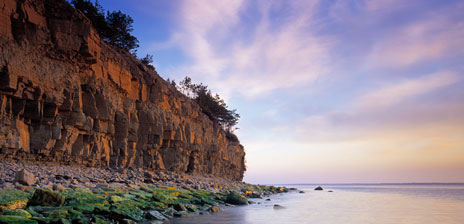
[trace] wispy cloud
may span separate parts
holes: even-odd
[[[240,1],[233,1],[232,4],[219,1],[185,1],[182,7],[181,30],[175,33],[171,42],[181,46],[185,53],[193,59],[192,63],[173,72],[180,75],[190,74],[193,78],[202,81],[208,78],[208,84],[226,95],[237,93],[247,97],[254,97],[266,94],[275,89],[288,88],[310,82],[327,72],[329,56],[328,49],[332,43],[331,39],[317,34],[309,28],[315,25],[312,19],[314,9],[318,1],[293,1],[289,3],[259,1],[256,17],[258,22],[253,25],[246,24],[246,18],[239,16],[252,9],[253,5]],[[283,5],[289,10],[278,17],[282,24],[276,28],[271,20],[275,19],[271,15],[275,9]]]
[[[425,127],[441,126],[454,128],[453,124],[464,122],[464,116],[459,115],[464,112],[464,105],[457,99],[447,99],[445,102],[441,99],[428,99],[423,97],[429,94],[441,95],[438,93],[445,88],[461,82],[464,77],[452,72],[439,72],[405,80],[375,89],[361,95],[351,100],[351,103],[332,111],[325,111],[324,113],[309,116],[298,126],[297,130],[300,141],[312,141],[316,142],[335,141],[356,141],[375,137],[388,138],[394,133],[414,133]]]
[[[377,42],[368,56],[366,62],[368,66],[377,68],[382,67],[404,67],[445,57],[453,57],[464,52],[464,48],[461,47],[464,40],[464,22],[452,22],[440,15],[441,16],[434,16],[430,19],[426,21],[420,21],[393,30],[385,35],[383,39]]]
[[[457,74],[453,72],[440,72],[438,73],[430,74],[416,78],[404,81],[395,85],[388,86],[374,91],[360,97],[354,102],[354,110],[361,112],[371,112],[377,110],[384,110],[389,107],[396,106],[401,102],[408,101],[418,96],[435,90],[439,88],[453,84],[463,79]]]

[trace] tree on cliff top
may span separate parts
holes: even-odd
[[[149,68],[153,70],[155,70],[155,67],[153,65],[153,55],[148,54],[147,53],[145,57],[140,59],[140,62]]]
[[[109,28],[106,38],[109,42],[121,48],[129,50],[134,50],[139,47],[138,40],[135,36],[131,35],[133,28],[132,24],[134,21],[129,15],[125,14],[118,10],[119,11],[108,12],[106,18],[107,24],[108,22]]]
[[[213,95],[206,85],[202,83],[198,84],[193,83],[190,77],[185,77],[179,84],[178,89],[187,96],[191,98],[198,103],[202,110],[213,122],[217,123],[225,130],[228,135],[227,137],[231,140],[238,140],[235,135],[233,135],[234,126],[238,123],[240,116],[235,110],[229,110],[227,105],[224,100],[220,98],[218,94]]]
[[[71,2],[75,8],[82,12],[90,20],[102,39],[120,48],[125,49],[134,53],[135,49],[139,47],[137,38],[130,33],[133,31],[133,19],[129,15],[125,14],[120,11],[106,12],[98,2],[93,3],[89,0],[72,0]]]

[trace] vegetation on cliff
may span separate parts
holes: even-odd
[[[218,124],[228,133],[232,134],[235,126],[238,122],[240,116],[235,109],[232,110],[228,109],[228,106],[222,98],[217,94],[213,95],[207,85],[205,85],[202,83],[193,83],[191,78],[187,76],[179,84],[178,88],[182,93],[191,98],[198,103],[202,110],[210,119]],[[176,85],[174,81],[170,84]]]
[[[97,0],[94,4],[89,0],[72,0],[71,2],[74,6],[77,9],[86,15],[90,20],[98,32],[101,38],[110,43],[120,48],[125,49],[134,53],[135,49],[139,47],[138,39],[130,33],[133,31],[133,20],[130,15],[125,14],[118,10],[113,12],[105,11],[102,7]]]

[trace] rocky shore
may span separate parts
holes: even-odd
[[[275,193],[288,192],[290,189],[271,186],[252,185],[215,177],[206,177],[183,175],[166,172],[158,172],[129,169],[102,169],[94,168],[36,164],[0,161],[0,223],[148,223],[162,223],[170,218],[213,213],[218,212],[226,206],[245,205],[249,203],[247,198],[258,198]]]

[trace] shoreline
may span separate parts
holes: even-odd
[[[130,223],[162,223],[174,217],[183,217],[191,215],[210,214],[218,212],[226,206],[245,205],[249,203],[248,198],[258,198],[272,194],[290,192],[289,188],[249,184],[220,178],[182,175],[165,172],[158,172],[128,169],[105,169],[56,165],[42,165],[4,161],[0,161],[0,223]]]

